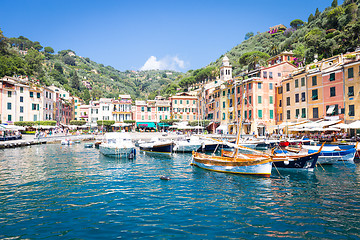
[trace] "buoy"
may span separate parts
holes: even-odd
[[[166,175],[162,176],[159,178],[162,180],[170,180],[170,177],[168,176],[164,176]]]

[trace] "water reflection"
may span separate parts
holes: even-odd
[[[82,144],[70,146],[46,145],[0,151],[0,222],[2,226],[0,238],[52,238],[56,237],[75,238],[169,238],[190,238],[194,239],[229,238],[301,238],[306,239],[323,238],[328,239],[351,238],[359,238],[360,202],[359,166],[343,164],[316,169],[312,172],[302,171],[280,171],[281,176],[274,172],[272,178],[265,178],[212,172],[190,165],[191,154],[176,154],[171,158],[138,154],[135,160],[110,158],[101,155],[97,149],[85,149]],[[168,181],[160,180],[161,175],[167,175],[172,179]]]

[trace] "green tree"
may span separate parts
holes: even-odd
[[[50,54],[54,53],[54,49],[50,47],[45,47],[44,50],[45,53],[49,53]]]
[[[76,65],[75,60],[74,58],[68,55],[64,55],[66,56],[62,56],[64,57],[62,58],[64,63],[71,66],[75,66]]]
[[[37,50],[38,51],[39,51],[44,48],[39,44],[41,43],[38,42],[34,42],[33,44],[33,48]]]
[[[246,40],[247,40],[254,36],[254,33],[252,32],[248,32],[247,34],[246,32],[245,39]]]
[[[243,65],[248,65],[248,69],[251,70],[257,68],[258,65],[265,65],[268,58],[270,58],[270,56],[266,53],[258,51],[253,51],[243,54],[239,59],[239,61],[240,65],[245,66]]]
[[[57,62],[55,62],[54,67],[54,69],[58,71],[59,73],[63,74],[63,68],[61,64]]]
[[[315,18],[313,14],[310,14],[308,18],[308,23],[312,22]]]
[[[29,75],[38,74],[42,69],[42,62],[44,58],[44,56],[36,50],[34,49],[29,49],[27,55],[25,55],[25,60],[27,63],[27,71]]]
[[[96,88],[95,86],[91,92],[91,98],[94,99],[101,99],[99,98],[103,97],[103,92],[100,88],[96,86]]]
[[[271,56],[274,56],[278,54],[279,52],[279,46],[276,44],[272,44],[270,47],[268,52],[269,52]]]
[[[305,52],[305,46],[302,44],[300,44],[295,48],[294,53],[294,57],[298,58],[297,59],[297,63],[304,64]]]
[[[338,1],[337,0],[333,0],[332,5],[331,3],[331,7],[336,8],[338,5]]]
[[[90,104],[89,103],[91,97],[90,96],[89,90],[86,88],[82,93],[81,99],[82,98],[86,104]]]
[[[318,8],[316,8],[315,15],[316,19],[321,13]]]
[[[8,40],[3,34],[2,30],[0,28],[0,52],[1,54],[5,54],[7,51]]]
[[[290,22],[290,26],[295,29],[298,29],[301,25],[302,27],[304,23],[303,21],[299,19],[296,19]]]
[[[72,71],[71,77],[70,80],[70,87],[77,90],[80,90],[80,81],[76,71]]]
[[[50,75],[53,79],[54,81],[58,82],[63,85],[68,83],[68,82],[64,75],[58,71],[54,69],[50,72]]]

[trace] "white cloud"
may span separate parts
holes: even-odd
[[[158,60],[155,56],[151,56],[140,69],[141,70],[152,70],[156,69],[161,70],[174,70],[178,71],[185,68],[186,66],[185,62],[177,57],[178,56],[170,57],[172,56],[167,56],[163,58]]]

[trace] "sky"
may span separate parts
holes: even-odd
[[[254,33],[268,31],[269,27],[279,24],[283,24],[289,27],[289,23],[295,19],[301,19],[307,21],[309,14],[314,13],[317,7],[322,11],[331,4],[332,0],[304,0],[300,1],[284,0],[273,1],[265,0],[250,1],[234,0],[135,0],[129,1],[119,0],[0,0],[0,8],[2,13],[0,19],[0,28],[6,37],[15,37],[24,36],[33,41],[39,41],[43,47],[50,46],[57,52],[61,50],[71,49],[79,56],[87,57],[96,62],[111,66],[121,71],[130,70],[167,69],[184,72],[206,66],[243,41],[246,33],[250,32]]]

